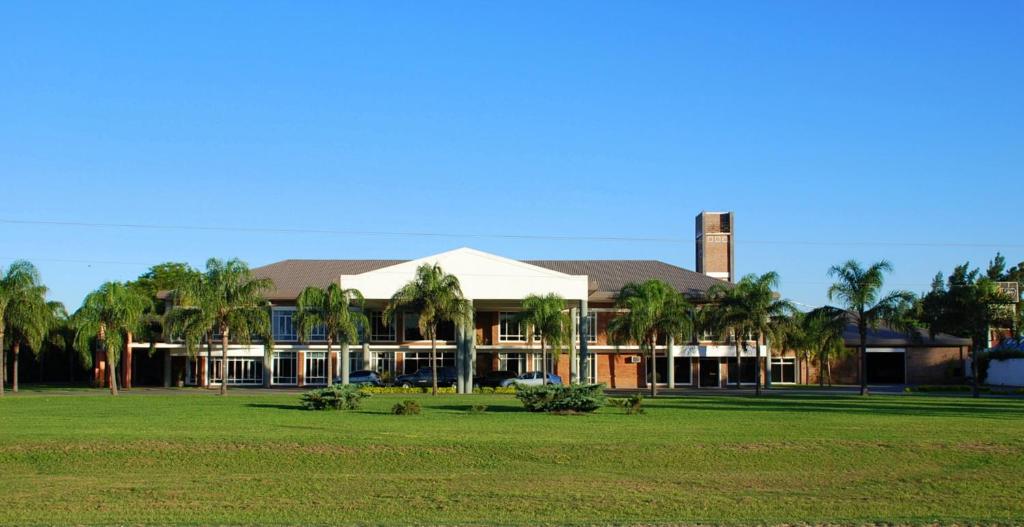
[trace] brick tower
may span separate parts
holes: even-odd
[[[710,212],[702,211],[695,219],[696,235],[695,245],[696,255],[696,271],[711,277],[731,282],[735,280],[734,225],[734,212]]]

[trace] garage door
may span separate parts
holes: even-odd
[[[866,375],[868,384],[905,384],[905,349],[868,349],[866,360]]]

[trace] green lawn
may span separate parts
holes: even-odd
[[[254,395],[238,390],[227,399],[209,395],[128,395],[120,397],[23,395],[0,400],[0,524],[468,524],[853,523],[1024,523],[1024,400],[918,396],[795,396],[781,397],[691,396],[650,401],[646,415],[626,416],[615,408],[584,416],[535,415],[523,412],[511,396],[415,396],[425,406],[422,416],[389,416],[389,407],[406,396],[375,396],[358,412],[310,412],[299,409],[295,393]],[[468,413],[471,404],[488,404],[486,414]]]

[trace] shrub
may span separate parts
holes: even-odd
[[[612,406],[623,408],[627,415],[641,414],[645,412],[642,406],[644,398],[642,394],[638,393],[625,398],[618,398],[610,399],[609,402]]]
[[[477,414],[486,412],[489,406],[480,404],[474,404],[470,409],[470,413],[472,413]]]
[[[604,384],[581,385],[552,385],[530,386],[516,386],[516,396],[528,411],[535,412],[593,412],[602,406],[606,400],[603,391]]]
[[[370,394],[360,390],[357,386],[349,385],[334,385],[327,387],[306,392],[301,395],[301,402],[304,407],[311,410],[352,410],[357,409],[364,398],[370,397]]]
[[[392,413],[396,415],[418,415],[421,411],[421,406],[417,401],[408,399],[396,404],[392,407]]]
[[[374,394],[424,394],[432,392],[430,387],[411,387],[407,388],[399,386],[385,386],[381,387],[371,386],[365,386],[361,387],[364,392]],[[483,387],[478,387],[474,389],[474,393],[489,394],[515,394],[515,389],[512,387],[501,387],[497,388]],[[438,394],[453,394],[457,393],[457,389],[450,387],[438,387]]]

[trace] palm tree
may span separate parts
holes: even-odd
[[[38,271],[30,262],[23,260],[16,260],[6,270],[0,273],[0,396],[4,395],[7,368],[5,346],[5,332],[8,308],[19,303],[24,299],[32,297],[41,280]]]
[[[828,290],[828,300],[838,300],[849,310],[857,323],[860,341],[859,372],[861,386],[860,395],[868,395],[866,372],[867,329],[875,329],[883,322],[899,329],[907,326],[906,315],[911,309],[914,298],[913,293],[897,290],[881,295],[885,274],[892,271],[892,266],[888,261],[882,260],[865,269],[857,260],[849,260],[843,264],[831,267],[828,272],[828,276],[837,280]]]
[[[526,332],[528,336],[536,334],[540,337],[541,345],[542,377],[546,385],[548,376],[547,360],[547,346],[550,344],[556,353],[565,345],[569,338],[570,318],[566,311],[566,303],[562,297],[554,293],[543,295],[530,294],[522,301],[522,310],[517,316],[517,321],[526,326]]]
[[[657,371],[655,357],[655,348],[660,337],[678,337],[680,341],[688,340],[693,330],[693,321],[689,302],[670,285],[660,280],[649,280],[642,283],[630,282],[623,286],[617,297],[615,306],[626,311],[610,321],[608,327],[609,338],[617,345],[631,342],[639,344],[641,351],[647,351],[650,367],[650,396],[657,397]]]
[[[805,315],[801,323],[802,339],[801,346],[805,353],[817,358],[819,367],[819,385],[824,386],[826,377],[830,387],[832,383],[831,370],[831,360],[838,357],[844,353],[846,349],[843,335],[849,314],[844,310],[829,306],[824,306],[813,310]]]
[[[326,288],[308,287],[301,292],[296,301],[297,306],[294,319],[300,338],[305,341],[309,339],[314,328],[321,327],[325,330],[327,345],[327,386],[333,383],[333,370],[331,366],[332,346],[335,341],[341,343],[341,358],[342,384],[349,384],[349,345],[358,342],[360,327],[365,328],[369,327],[367,317],[360,311],[352,311],[353,307],[363,308],[364,296],[356,289],[344,289],[337,283],[331,283]]]
[[[755,394],[761,396],[761,357],[760,352],[762,341],[774,332],[783,319],[796,310],[790,301],[780,299],[775,291],[779,284],[779,275],[775,272],[769,272],[759,276],[754,274],[744,276],[732,291],[726,306],[730,311],[730,316],[736,319],[743,328],[752,333],[755,338]]]
[[[454,324],[467,326],[473,323],[472,309],[468,300],[464,298],[459,281],[456,276],[445,273],[439,265],[426,263],[419,266],[416,270],[414,278],[394,293],[383,313],[384,324],[389,324],[400,310],[407,309],[419,312],[418,326],[420,333],[431,341],[430,357],[432,368],[432,394],[437,396],[437,363],[436,344],[438,323],[447,321]]]
[[[770,341],[767,345],[768,355],[766,362],[768,366],[766,381],[770,381],[765,385],[770,388],[775,379],[771,375],[771,349],[774,345],[781,352],[792,350],[802,354],[801,364],[806,362],[807,351],[804,347],[805,335],[801,326],[806,315],[798,310],[793,310],[790,314],[772,318],[773,327],[770,336]],[[798,375],[797,382],[800,382],[800,374],[802,369],[798,363]]]
[[[740,366],[741,360],[741,352],[746,350],[748,333],[747,319],[741,307],[742,303],[741,293],[732,284],[714,284],[709,289],[706,297],[713,302],[702,308],[702,317],[707,328],[720,335],[727,340],[731,338],[735,346],[736,374],[734,385],[738,390],[741,386]]]
[[[17,301],[6,307],[5,333],[10,340],[10,345],[12,356],[12,391],[16,393],[19,389],[19,360],[20,352],[23,347],[28,349],[36,356],[42,351],[42,347],[51,329],[55,326],[64,312],[64,306],[58,302],[47,302],[45,298],[47,288],[41,285],[35,285],[29,289],[25,289]]]
[[[212,298],[214,293],[207,283],[205,274],[197,271],[179,277],[171,286],[168,298],[172,306],[165,314],[164,335],[168,340],[180,339],[184,344],[188,356],[193,359],[197,357],[200,346],[205,342],[208,360],[212,357],[213,330],[216,324],[216,305]]]
[[[263,294],[274,285],[270,279],[254,277],[247,264],[239,259],[222,260],[213,257],[206,262],[206,269],[201,278],[186,280],[177,294],[189,311],[173,316],[190,322],[178,322],[179,327],[189,328],[187,337],[195,339],[197,335],[204,334],[210,339],[210,333],[219,334],[221,339],[221,372],[220,394],[227,395],[228,373],[228,347],[230,339],[240,342],[250,342],[253,335],[263,338],[269,350],[273,344],[271,335],[270,314]]]
[[[91,364],[91,351],[94,340],[98,345],[100,350],[106,353],[109,388],[112,395],[118,395],[116,369],[121,355],[127,344],[128,334],[138,331],[145,312],[151,301],[137,289],[120,282],[107,282],[86,297],[82,305],[72,318],[75,329],[75,346],[85,362]]]

